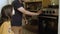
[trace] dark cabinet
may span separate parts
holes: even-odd
[[[39,17],[39,34],[41,33],[42,34],[58,34],[58,22],[58,17],[56,17],[57,19],[55,19],[44,17]]]

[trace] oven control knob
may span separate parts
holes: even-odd
[[[45,14],[45,11],[43,11],[43,14]]]
[[[53,11],[53,15],[55,12],[56,11]]]
[[[50,14],[53,12],[49,11],[49,15]]]
[[[50,12],[46,11],[47,14],[50,14],[48,13]]]

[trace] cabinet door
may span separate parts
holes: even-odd
[[[47,6],[51,3],[50,0],[42,0],[42,7],[49,7]]]
[[[43,0],[24,0],[24,2],[38,2]]]

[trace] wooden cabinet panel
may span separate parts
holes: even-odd
[[[24,2],[38,2],[43,0],[24,0]]]
[[[49,3],[50,5],[50,0],[42,0],[42,6],[44,7],[48,7]]]

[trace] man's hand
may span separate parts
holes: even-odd
[[[42,14],[42,10],[40,10],[38,11],[37,12],[38,15]]]
[[[18,9],[21,13],[32,16],[39,15],[43,12],[40,10],[36,13],[28,11],[24,8],[22,7],[18,8],[17,11]]]

